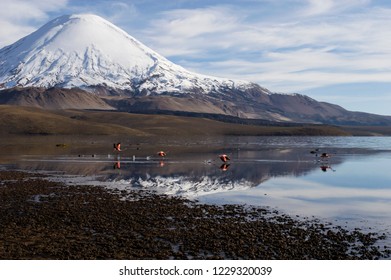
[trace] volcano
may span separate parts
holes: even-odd
[[[26,105],[52,109],[57,107],[61,109],[74,108],[103,109],[118,110],[130,112],[176,112],[200,114],[211,114],[241,118],[258,119],[281,122],[300,122],[342,124],[391,124],[391,118],[364,113],[350,112],[337,105],[317,101],[307,96],[298,94],[284,94],[274,93],[256,83],[208,76],[189,71],[165,58],[146,46],[124,31],[101,17],[89,14],[62,16],[51,21],[26,37],[0,50],[0,103]],[[53,100],[61,97],[61,101]]]
[[[81,15],[62,16],[48,23],[35,32],[0,51],[0,78],[4,88],[8,88],[17,86],[26,87],[33,87],[92,88],[98,86],[103,86],[109,89],[118,90],[137,91],[150,94],[193,92],[197,90],[206,93],[222,87],[240,88],[244,89],[251,87],[251,83],[205,76],[190,72],[168,60],[141,43],[127,33],[99,16],[85,14]]]

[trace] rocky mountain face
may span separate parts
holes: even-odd
[[[214,77],[193,73],[171,62],[141,43],[121,29],[100,17],[94,15],[82,14],[56,18],[33,33],[0,50],[0,103],[33,106],[51,109],[64,109],[68,108],[83,109],[119,110],[133,112],[178,112],[218,114],[242,118],[263,119],[272,121],[328,123],[337,124],[391,124],[391,117],[387,117],[348,111],[336,105],[320,102],[303,95],[295,94],[281,94],[273,93],[255,83]]]
[[[58,88],[51,88],[47,89],[30,87],[26,88],[20,87],[16,87],[0,91],[0,104],[16,105],[50,109],[84,109],[107,110],[115,110],[115,108],[106,103],[103,99],[96,95],[77,88],[72,89]]]

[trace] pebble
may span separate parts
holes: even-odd
[[[391,252],[387,247],[379,248],[376,241],[387,237],[373,233],[364,233],[357,230],[350,231],[337,227],[326,227],[317,220],[298,220],[272,210],[256,208],[246,208],[239,205],[227,205],[223,206],[199,204],[182,198],[159,195],[141,190],[124,193],[118,191],[109,192],[106,188],[89,186],[66,186],[56,182],[51,182],[41,175],[12,171],[0,171],[0,222],[2,228],[0,232],[0,259],[146,259],[286,259],[303,260],[307,259],[328,260],[371,259],[388,258]]]

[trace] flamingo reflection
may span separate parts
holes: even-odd
[[[320,165],[320,169],[324,172],[327,172],[328,170],[332,170],[334,173],[335,171],[331,166],[327,165],[322,165],[321,167]]]
[[[330,154],[326,153],[323,153],[320,155],[321,159],[326,159],[330,157]]]
[[[221,165],[220,168],[222,171],[227,171],[230,165],[231,164],[225,164],[225,163]]]
[[[323,153],[320,153],[319,157],[320,159],[318,160],[326,160],[332,156],[330,154],[326,152],[322,152]],[[311,154],[315,154],[315,158],[316,156],[317,158],[320,151],[319,149],[315,149],[310,151]]]
[[[121,164],[120,161],[118,161],[114,164],[113,169],[120,169],[121,168]]]

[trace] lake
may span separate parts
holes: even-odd
[[[42,154],[12,156],[12,161],[3,164],[3,168],[10,168],[53,173],[57,179],[73,184],[77,183],[103,185],[109,188],[128,189],[147,189],[166,194],[184,196],[204,203],[227,204],[242,204],[266,207],[300,218],[318,219],[349,228],[355,228],[389,234],[391,227],[391,138],[387,137],[226,137],[222,138],[189,139],[185,140],[157,139],[155,146],[166,148],[167,156],[163,159],[158,157],[153,149],[144,148],[145,143],[123,143],[124,151],[120,153],[113,152],[111,144],[104,143],[109,148],[103,148],[103,143],[94,143],[95,147],[89,148],[87,153],[82,153],[82,148],[73,153],[64,148],[55,154]],[[217,156],[223,153],[229,155],[230,161],[225,164]],[[324,160],[320,158],[321,153],[326,153],[330,156]],[[2,151],[2,158],[6,157],[6,152]],[[389,239],[384,242],[390,245]]]

